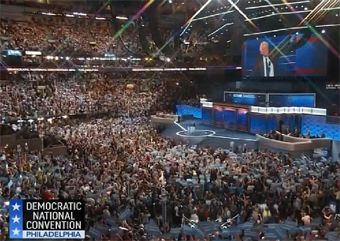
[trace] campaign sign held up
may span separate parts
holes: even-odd
[[[60,201],[52,200],[54,201],[31,200],[10,200],[10,210],[9,214],[10,218],[10,239],[85,239],[85,226],[84,205],[84,201]]]

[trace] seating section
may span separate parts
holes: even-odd
[[[125,31],[119,35],[115,35],[114,30],[110,22],[96,21],[89,21],[83,20],[79,21],[71,19],[56,19],[37,16],[30,21],[1,20],[1,44],[2,50],[11,49],[20,49],[26,51],[40,51],[46,56],[79,56],[83,57],[87,54],[98,54],[113,53],[117,56],[126,57],[130,56],[126,47],[138,54],[143,54],[140,46],[138,34],[133,25],[125,29]]]
[[[0,103],[0,116],[9,118],[28,117],[42,118],[43,117],[52,117],[78,114],[85,113],[101,113],[110,111],[117,113],[130,107],[129,111],[130,115],[138,115],[151,108],[155,111],[165,106],[169,111],[173,107],[167,102],[172,96],[173,92],[165,89],[165,87],[175,90],[176,86],[176,81],[180,81],[184,77],[179,74],[173,73],[163,75],[163,82],[155,81],[157,74],[140,74],[132,74],[126,75],[105,73],[101,74],[95,73],[78,74],[50,73],[21,73],[10,78],[15,79],[5,82],[1,82]],[[130,104],[134,102],[139,102],[139,107]],[[156,103],[157,96],[163,97]]]
[[[148,28],[145,28],[147,47],[143,50],[140,41],[138,28],[142,27],[136,22],[129,23],[123,22],[119,22],[118,27],[121,29],[117,32],[109,21],[103,21],[91,19],[82,19],[62,17],[54,17],[42,15],[36,15],[33,17],[25,17],[26,20],[16,20],[0,19],[0,26],[1,35],[0,40],[1,51],[10,50],[35,51],[40,51],[44,57],[42,62],[40,58],[33,58],[25,55],[23,59],[26,64],[42,66],[49,68],[61,66],[68,69],[74,65],[85,65],[98,66],[106,65],[130,66],[139,65],[142,63],[133,61],[129,58],[142,58],[143,64],[149,65],[163,65],[167,63],[163,53],[156,45]],[[188,40],[190,44],[183,43],[175,50],[173,35],[174,30],[171,28],[163,27],[159,33],[164,42],[174,54],[179,51],[183,54],[182,58],[177,58],[178,65],[183,65],[187,64],[190,66],[194,65],[204,66],[208,64],[213,65],[227,64],[228,60],[222,57],[216,53],[210,54],[211,51],[207,47],[207,33],[197,32],[193,31]],[[109,57],[122,58],[119,60],[100,62],[99,57],[103,58],[108,53]],[[84,61],[88,56],[93,57],[98,57],[98,60]],[[156,57],[155,61],[159,59],[158,56],[164,61],[150,62],[151,57]],[[55,65],[48,62],[53,62]]]

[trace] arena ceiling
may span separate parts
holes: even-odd
[[[57,4],[66,8],[72,8],[73,11],[82,12],[88,12],[97,15],[105,15],[114,19],[119,18],[121,22],[116,27],[130,25],[130,20],[137,21],[144,17],[144,21],[148,18],[152,17],[157,19],[157,24],[149,26],[149,30],[162,32],[165,28],[171,31],[173,36],[180,36],[181,43],[191,43],[193,33],[195,38],[200,40],[199,44],[205,44],[208,42],[217,43],[222,41],[227,47],[243,38],[255,38],[264,34],[273,36],[282,34],[293,31],[302,31],[310,26],[315,27],[320,33],[327,29],[331,30],[326,32],[339,32],[339,17],[340,11],[339,0],[112,0],[104,1],[84,0],[80,1],[40,0],[36,0],[40,4],[45,3],[44,6],[51,6]],[[165,43],[168,39],[163,39],[159,42]]]
[[[171,21],[175,19],[182,19],[184,14],[185,21],[181,24],[189,30],[198,26],[214,30],[208,34],[210,37],[222,34],[227,31],[232,31],[235,23],[235,18],[240,18],[242,22],[242,31],[245,36],[251,36],[255,33],[274,33],[278,34],[283,31],[298,29],[308,25],[330,27],[339,27],[339,17],[340,9],[339,0],[167,0],[159,1],[157,0],[152,2],[157,5],[157,11],[160,16],[160,21],[166,25],[171,25]],[[117,14],[131,14],[131,11],[135,13],[139,11],[144,3],[133,0],[129,1],[111,0]]]

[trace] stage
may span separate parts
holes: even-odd
[[[256,139],[256,135],[250,133],[238,131],[228,130],[214,126],[203,124],[201,120],[194,120],[196,128],[195,132],[189,134],[187,131],[187,127],[193,124],[193,120],[188,120],[180,123],[175,122],[174,124],[168,125],[162,133],[163,137],[168,138],[172,138],[177,140],[181,140],[185,143],[196,145],[205,146],[210,146],[216,148],[222,147],[226,149],[230,147],[230,143],[234,141],[234,145],[238,147],[243,147],[245,143],[248,149],[258,149],[258,143]]]

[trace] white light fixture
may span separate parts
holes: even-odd
[[[74,12],[73,11],[73,15],[83,16],[87,16],[87,14],[86,13]]]
[[[116,19],[124,20],[128,20],[128,18],[123,16],[117,16]]]
[[[325,30],[323,30],[320,32],[325,33]]]

